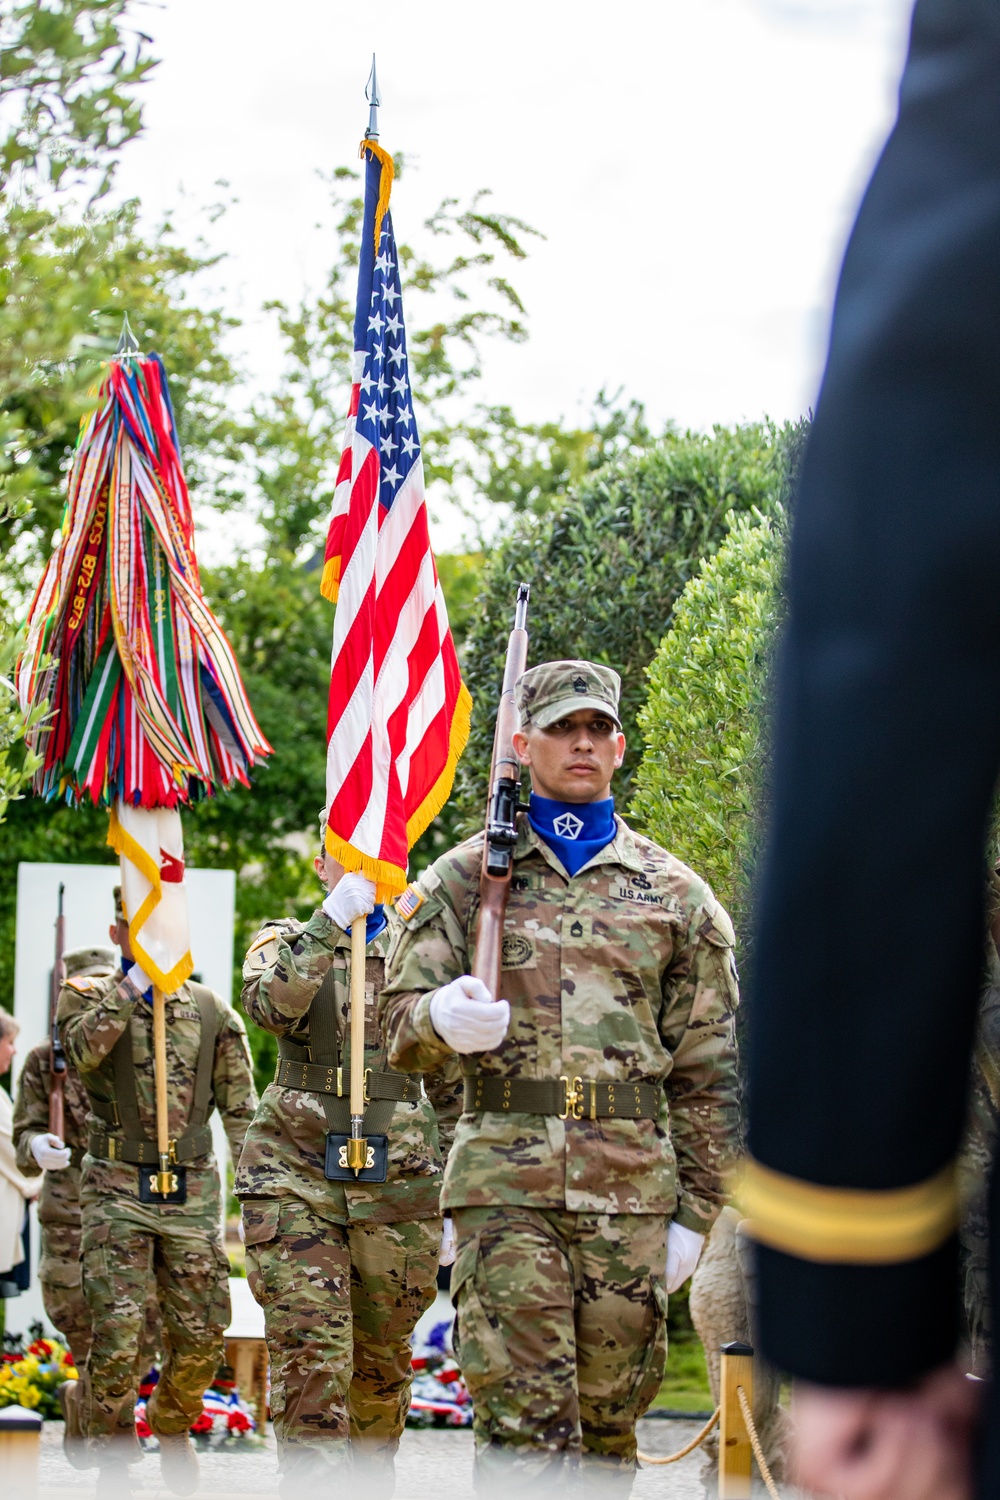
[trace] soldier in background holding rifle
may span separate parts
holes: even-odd
[[[722,1178],[734,1140],[736,1079],[733,1016],[737,1000],[732,924],[706,884],[665,850],[633,833],[615,812],[609,784],[626,748],[618,714],[619,678],[606,667],[585,661],[549,662],[524,672],[524,594],[519,595],[496,738],[487,830],[438,860],[397,903],[402,932],[392,948],[380,1007],[394,1067],[429,1069],[457,1050],[465,1076],[465,1105],[446,1172],[442,1203],[454,1216],[458,1247],[453,1282],[462,1369],[475,1401],[476,1487],[489,1493],[515,1482],[539,1492],[560,1481],[570,1464],[627,1495],[636,1465],[635,1423],[659,1389],[666,1355],[666,1297],[688,1277],[724,1198]],[[533,793],[527,815],[516,809],[520,766],[529,768]]]
[[[79,1075],[68,1070],[55,1019],[59,993],[67,978],[111,975],[116,964],[113,950],[92,945],[64,954],[63,886],[60,886],[53,969],[50,990],[49,1039],[30,1049],[18,1080],[13,1136],[19,1169],[28,1177],[45,1172],[38,1203],[40,1234],[39,1278],[47,1317],[66,1341],[78,1367],[83,1365],[91,1344],[91,1318],[83,1293],[80,1267],[81,1215],[79,1197],[81,1164],[86,1145],[88,1103]]]

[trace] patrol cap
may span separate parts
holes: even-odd
[[[581,709],[592,709],[606,714],[621,729],[619,706],[621,679],[613,669],[584,660],[562,660],[537,664],[524,673],[515,684],[515,699],[522,725],[532,724],[539,728],[547,728],[560,718]]]
[[[114,972],[118,962],[116,953],[110,948],[97,945],[90,945],[66,951],[63,955],[67,979],[83,975]]]
[[[113,891],[115,915],[115,919],[116,923],[122,923],[127,922],[127,917],[124,908],[121,885],[116,885]]]

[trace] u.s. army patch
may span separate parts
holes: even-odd
[[[408,921],[413,917],[425,900],[425,896],[416,885],[410,884],[398,898],[394,904],[396,912],[404,921]]]

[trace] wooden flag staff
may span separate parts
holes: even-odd
[[[365,1108],[365,967],[367,918],[361,915],[353,921],[351,931],[351,1054],[350,1089],[351,1134],[347,1146],[347,1164],[357,1177],[364,1168],[373,1166],[373,1155],[363,1134],[363,1120]]]
[[[165,996],[160,986],[153,986],[154,1091],[156,1110],[157,1136],[157,1146],[159,1158],[159,1172],[153,1177],[153,1191],[164,1196],[178,1192],[178,1175],[171,1169],[166,1057]]]

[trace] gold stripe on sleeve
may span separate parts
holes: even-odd
[[[734,1200],[747,1218],[746,1231],[760,1243],[798,1257],[822,1263],[877,1265],[904,1262],[925,1256],[943,1244],[958,1226],[958,1199],[954,1163],[923,1182],[903,1188],[878,1191],[821,1186],[779,1173],[751,1159],[745,1163],[738,1177]]]

